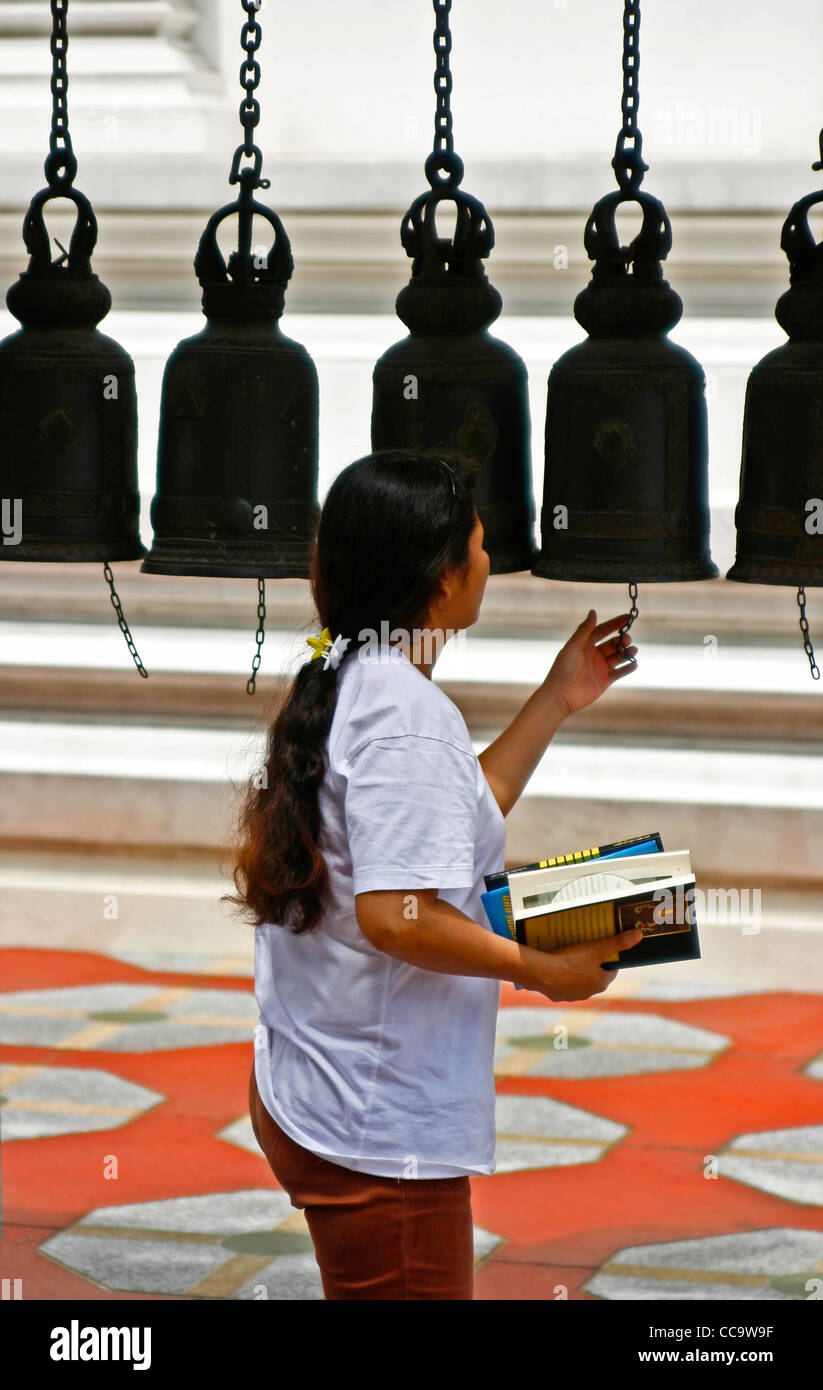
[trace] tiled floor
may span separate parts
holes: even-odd
[[[503,986],[497,1053],[497,1172],[473,1183],[477,1299],[801,1300],[823,1293],[823,998],[808,992],[768,992],[715,979],[677,983],[650,972],[626,972],[606,996],[566,1008]],[[25,1299],[321,1299],[322,1289],[304,1217],[279,1189],[254,1140],[246,1106],[256,1011],[251,979],[236,960],[130,953],[128,959],[79,952],[8,949],[0,953],[0,1119],[3,1215],[0,1272]]]

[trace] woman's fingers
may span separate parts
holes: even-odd
[[[616,617],[605,620],[594,627],[591,636],[595,642],[600,642],[609,635],[612,634],[631,618],[631,613],[627,612]]]
[[[636,646],[630,646],[624,649],[618,648],[607,654],[607,660],[619,663],[623,661],[636,656],[638,649]]]
[[[596,610],[590,610],[586,616],[577,627],[570,640],[590,640],[596,629],[591,627],[592,621],[596,616]]]
[[[637,645],[628,645],[630,640],[628,631],[620,631],[631,618],[631,613],[626,612],[594,625],[587,637],[596,644],[603,653],[610,668],[609,675],[611,681],[631,673],[637,669]],[[581,627],[585,627],[593,615],[592,609]]]
[[[634,645],[623,648],[619,645],[619,638],[612,644],[605,644],[607,648],[611,646],[612,650],[606,652],[606,658],[609,669],[609,679],[611,683],[620,678],[633,672],[639,668],[636,658],[638,648]]]

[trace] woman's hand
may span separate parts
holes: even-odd
[[[615,636],[609,640],[603,640],[620,628],[630,617],[629,612],[596,625],[596,611],[591,610],[559,652],[544,683],[567,716],[594,702],[615,681],[637,669],[637,646],[625,645],[628,637]]]
[[[603,969],[603,963],[614,958],[617,953],[637,945],[643,938],[642,928],[636,927],[605,939],[582,943],[546,952],[524,947],[523,954],[527,962],[525,969],[521,968],[515,979],[516,983],[542,994],[553,1002],[570,1002],[583,1000],[604,991],[617,975],[617,969]]]

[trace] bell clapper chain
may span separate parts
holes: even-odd
[[[246,685],[247,694],[254,695],[256,687],[256,677],[262,660],[262,646],[265,635],[264,626],[266,614],[265,601],[265,582],[263,578],[258,578],[258,601],[257,610],[258,624],[255,639],[257,644],[252,665],[252,673]]]
[[[138,654],[125,618],[119,596],[116,591],[112,572],[108,562],[104,562],[103,571],[111,592],[110,597],[111,602],[117,616],[118,624],[121,630],[136,667],[141,677],[148,678],[148,674]]]
[[[630,581],[629,585],[630,611],[630,615],[628,620],[619,630],[618,637],[620,644],[620,650],[625,652],[625,644],[622,640],[639,614],[639,610],[637,604],[637,585],[635,581]]]
[[[820,678],[820,671],[816,663],[809,630],[809,626],[805,611],[806,596],[804,586],[798,586],[797,597],[797,603],[800,610],[799,624],[803,637],[804,648],[809,661],[812,677],[816,680]]]

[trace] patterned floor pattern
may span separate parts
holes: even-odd
[[[497,1170],[472,1182],[477,1299],[728,1300],[778,1301],[823,1297],[823,999],[811,993],[761,991],[729,981],[646,981],[635,971],[630,989],[565,1007],[503,986],[495,1060],[497,1084]],[[0,952],[0,1133],[3,1145],[0,1273],[25,1299],[323,1299],[322,1288],[305,1219],[280,1190],[254,1139],[246,1106],[256,1008],[249,968],[241,959],[7,949]]]

